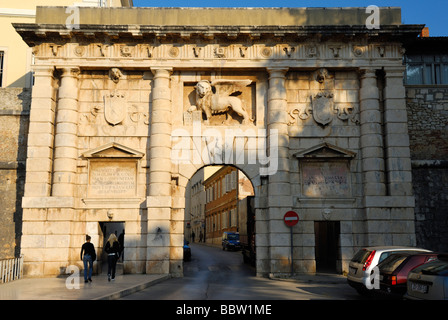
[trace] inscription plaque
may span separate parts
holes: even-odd
[[[137,181],[137,163],[134,159],[130,161],[90,161],[89,184],[89,189],[88,187],[89,197],[114,198],[136,197]]]
[[[350,172],[348,166],[348,162],[333,162],[335,161],[325,162],[302,162],[302,192],[304,196],[317,198],[328,197],[351,197],[350,176]]]

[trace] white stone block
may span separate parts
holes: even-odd
[[[70,243],[70,235],[59,235],[61,234],[55,235],[50,234],[45,236],[45,247],[48,248],[64,248],[64,254],[66,255],[67,248],[69,247]]]

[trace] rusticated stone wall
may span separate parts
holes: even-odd
[[[448,159],[448,87],[442,88],[414,87],[410,87],[407,90],[408,119],[411,155],[413,160],[429,160]]]
[[[28,128],[30,101],[30,91],[22,88],[0,88],[0,200],[0,259],[11,258],[20,254],[20,239],[22,224],[21,220],[22,216],[21,201],[25,179],[26,148]]]
[[[423,247],[428,248],[435,251],[444,252],[448,251],[448,191],[448,161],[443,162],[418,163],[413,163],[413,176],[416,206],[415,211],[416,225],[416,237],[417,245]]]
[[[448,169],[448,87],[407,87],[407,99],[410,145],[412,163],[413,185],[415,197],[415,224],[417,245],[437,251],[448,251]]]

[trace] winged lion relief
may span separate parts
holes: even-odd
[[[201,80],[194,87],[196,95],[195,104],[188,109],[188,112],[201,111],[206,117],[205,122],[208,123],[213,115],[218,114],[227,114],[227,119],[225,124],[229,124],[232,119],[231,110],[243,118],[243,124],[250,124],[255,120],[250,117],[243,100],[236,96],[231,95],[239,92],[252,83],[252,80],[234,80],[218,79],[211,82],[207,80]]]

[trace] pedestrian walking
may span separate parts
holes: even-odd
[[[96,259],[96,254],[94,246],[90,241],[91,241],[91,237],[88,235],[86,235],[86,242],[82,245],[80,257],[83,262],[84,268],[84,279],[85,283],[90,282],[92,282],[92,279],[91,279],[93,271],[93,263]]]
[[[120,245],[118,241],[117,237],[113,232],[109,237],[105,247],[105,251],[108,255],[108,281],[113,280],[115,280],[116,264],[119,257],[120,249]]]

